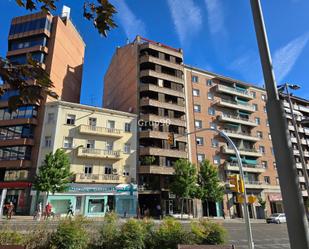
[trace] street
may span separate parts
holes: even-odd
[[[255,246],[255,249],[273,249],[277,248],[286,249],[290,248],[286,224],[275,224],[257,223],[253,223],[252,228],[253,238]],[[247,244],[245,227],[243,223],[224,223],[224,227],[228,230],[229,236],[229,240],[230,244],[235,244],[237,249],[246,249],[248,248]]]

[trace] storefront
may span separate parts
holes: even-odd
[[[83,215],[89,217],[95,217],[104,216],[107,212],[112,211],[116,212],[119,216],[128,217],[136,216],[137,204],[137,186],[132,184],[109,185],[91,184],[81,184],[71,183],[68,192],[55,194],[49,196],[47,201],[52,205],[52,210],[57,214],[66,215],[70,205],[72,205],[74,214],[79,215]]]
[[[283,213],[284,211],[283,206],[282,197],[280,193],[270,193],[272,194],[268,194],[268,197],[270,204],[271,213]]]

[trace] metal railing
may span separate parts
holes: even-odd
[[[87,131],[91,131],[103,133],[109,133],[120,134],[122,130],[113,128],[102,127],[87,125],[80,125],[80,128]]]

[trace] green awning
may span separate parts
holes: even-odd
[[[235,127],[238,128],[240,124],[236,124],[228,123],[226,125],[231,127]]]
[[[236,84],[236,89],[240,91],[246,91],[247,89],[245,87],[237,86]]]
[[[234,162],[237,162],[237,157],[233,156],[230,156],[230,160]],[[242,158],[241,158],[243,163],[244,163],[246,159]]]
[[[243,160],[246,161],[243,163],[247,164],[252,165],[257,165],[257,161],[256,160],[248,159]]]

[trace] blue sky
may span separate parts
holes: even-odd
[[[112,0],[118,11],[116,21],[119,27],[111,32],[107,38],[101,37],[91,24],[82,17],[82,8],[83,0],[59,0],[58,9],[54,14],[59,14],[63,3],[71,8],[71,15],[74,23],[81,34],[86,44],[86,49],[81,102],[87,104],[101,106],[103,87],[103,78],[116,46],[125,45],[128,38],[131,42],[137,34],[184,50],[184,60],[186,64],[198,67],[261,86],[263,83],[263,79],[254,30],[249,0],[126,0]],[[309,55],[309,0],[262,0],[262,4],[273,60],[277,82],[293,82],[303,87],[294,94],[309,99],[309,85],[307,81],[309,77],[308,61]],[[11,17],[29,13],[17,6],[14,0],[1,0],[0,31],[0,55],[5,56],[7,49],[7,38]]]

